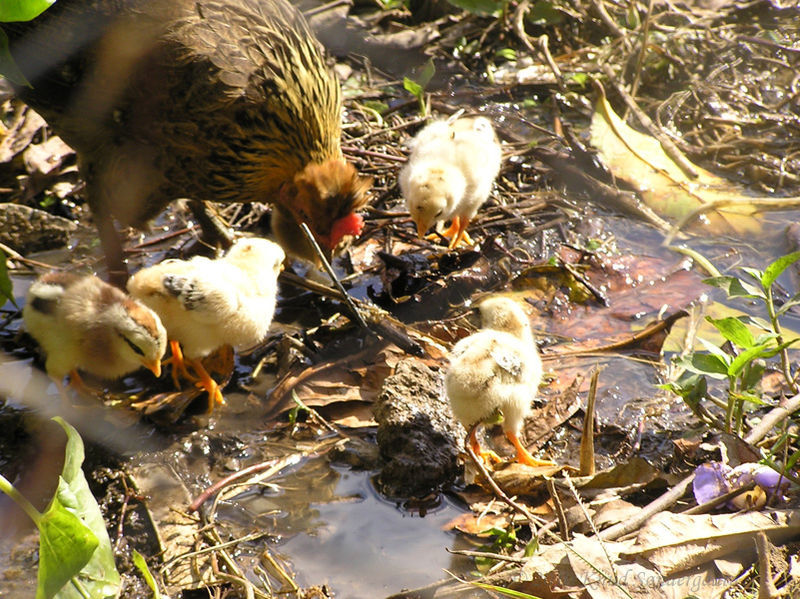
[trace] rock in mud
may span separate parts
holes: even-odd
[[[64,218],[28,206],[10,203],[0,203],[0,242],[24,254],[62,247],[68,243],[70,234],[77,229],[76,223]]]
[[[378,481],[383,493],[393,497],[423,496],[452,482],[459,473],[458,448],[465,435],[464,428],[454,420],[444,393],[441,375],[416,359],[408,359],[398,363],[395,373],[386,379],[374,408],[375,418],[379,422],[377,440],[383,465]]]

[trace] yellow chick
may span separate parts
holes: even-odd
[[[553,464],[533,458],[520,441],[518,436],[525,418],[537,393],[542,374],[542,365],[527,315],[517,303],[507,297],[494,297],[483,301],[479,306],[483,329],[459,341],[453,348],[445,378],[445,387],[454,416],[470,431],[469,444],[477,455],[496,457],[492,452],[482,452],[476,434],[478,425],[502,413],[504,433],[516,449],[518,462],[534,466]]]
[[[486,117],[459,118],[452,121],[436,121],[423,128],[410,144],[412,149],[408,162],[400,172],[399,183],[409,211],[417,227],[418,235],[422,236],[435,224],[450,219],[452,225],[441,234],[450,239],[449,248],[457,247],[462,241],[471,245],[472,241],[467,234],[468,225],[490,194],[493,183],[499,173],[502,157],[501,147],[491,123]]]
[[[189,260],[168,260],[141,270],[129,279],[127,286],[130,293],[158,314],[167,330],[173,354],[173,366],[188,376],[183,360],[196,371],[199,378],[198,385],[209,393],[209,413],[218,404],[224,403],[220,389],[202,365],[201,359],[226,344],[239,348],[251,347],[261,341],[266,335],[274,314],[277,290],[277,277],[282,267],[285,256],[280,246],[266,239],[244,238],[237,241],[223,257],[213,260],[203,257],[195,257]],[[175,369],[172,376],[177,380]]]
[[[26,329],[46,352],[46,371],[60,385],[65,375],[69,373],[71,385],[85,390],[77,370],[82,370],[105,379],[116,379],[143,366],[160,376],[162,358],[165,352],[167,338],[165,330],[156,314],[150,309],[95,276],[53,272],[41,277],[31,285],[23,311],[23,318]]]

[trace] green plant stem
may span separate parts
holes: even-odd
[[[0,474],[0,490],[10,497],[33,521],[38,526],[42,518],[42,514],[20,493],[14,487],[4,476]]]
[[[783,338],[780,324],[776,315],[771,287],[764,289],[766,296],[766,305],[769,317],[774,331],[776,335],[775,341],[780,346],[783,342]],[[782,373],[790,388],[793,394],[798,392],[796,383],[791,375],[788,354],[788,348],[785,347],[780,350],[780,354]]]

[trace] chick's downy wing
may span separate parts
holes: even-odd
[[[230,268],[213,261],[208,261],[204,268],[181,272],[164,272],[162,279],[162,284],[165,292],[179,302],[183,309],[191,313],[194,318],[202,321],[215,322],[225,318],[229,315],[236,312],[239,303],[237,291],[239,283],[236,271]]]

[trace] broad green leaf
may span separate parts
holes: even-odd
[[[0,27],[0,76],[4,77],[16,85],[27,86],[32,87],[19,68],[11,55],[9,47],[9,41],[7,36],[4,31]],[[1,7],[3,0],[0,0]]]
[[[733,317],[729,317],[718,319],[707,316],[706,320],[714,325],[727,340],[742,348],[748,348],[754,345],[755,341],[752,333],[747,326],[738,319]]]
[[[703,225],[696,222],[696,228],[703,226],[705,231],[714,234],[725,234],[752,235],[761,232],[761,222],[753,216],[755,209],[751,202],[743,200],[743,189],[732,182],[694,165],[691,166],[698,176],[693,178],[686,174],[664,151],[657,139],[636,130],[626,124],[612,109],[605,96],[601,94],[596,104],[590,127],[590,142],[597,150],[600,159],[615,177],[635,189],[646,205],[662,217],[677,220],[684,218],[708,204],[731,202],[736,204],[717,208],[704,214]]]
[[[57,494],[44,513],[39,525],[40,537],[40,549],[37,594],[37,599],[49,599],[55,597],[81,597],[72,587],[65,587],[71,579],[78,576],[83,568],[88,564],[99,544],[98,538],[73,511],[74,506],[68,507],[58,500],[68,485],[66,481],[60,476]]]
[[[13,293],[13,286],[7,268],[7,258],[4,252],[0,249],[0,297],[3,297],[10,301],[18,310],[19,308],[15,301]]]
[[[678,360],[677,363],[692,372],[703,375],[707,375],[717,379],[727,379],[728,367],[727,363],[718,356],[712,354],[695,352],[685,358]]]
[[[160,599],[161,595],[156,582],[152,574],[149,569],[145,559],[135,548],[133,551],[133,562],[142,575],[147,584],[153,592],[153,599]]]
[[[52,5],[56,0],[0,0],[0,22],[5,22],[28,21],[36,17]]]
[[[39,582],[36,599],[55,597],[59,599],[85,598],[100,599],[116,597],[120,588],[120,578],[115,566],[111,545],[99,507],[89,488],[81,468],[84,457],[83,443],[77,431],[60,417],[55,417],[55,421],[64,428],[67,438],[64,464],[57,492],[44,514],[45,524],[40,527],[40,551]]]
[[[758,298],[765,299],[765,294],[760,288],[745,282],[735,277],[726,276],[715,277],[704,279],[703,282],[709,285],[725,290],[729,297],[739,297]]]
[[[800,259],[800,252],[794,252],[779,258],[768,266],[764,272],[761,281],[764,288],[767,289],[771,287],[774,282],[786,268]]]

